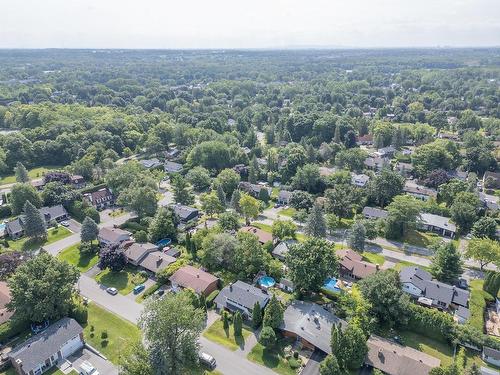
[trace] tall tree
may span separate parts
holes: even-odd
[[[81,231],[80,235],[82,243],[83,242],[91,242],[97,239],[99,233],[99,229],[97,224],[96,224],[94,220],[87,216],[82,223]]]
[[[224,207],[216,193],[212,191],[211,193],[205,193],[200,196],[200,200],[202,204],[202,210],[206,212],[211,218],[215,214],[216,214],[224,212]]]
[[[320,375],[343,375],[344,371],[340,369],[336,356],[332,354],[328,355],[327,355],[325,359],[321,362],[319,371]]]
[[[404,178],[398,173],[386,168],[381,171],[381,173],[371,180],[368,185],[368,191],[369,199],[378,205],[384,207],[396,196],[403,192]]]
[[[410,196],[404,195],[399,195],[394,198],[392,203],[388,205],[388,216],[386,222],[386,234],[388,237],[397,239],[402,237],[411,229],[416,227],[421,208],[421,202]]]
[[[15,174],[16,182],[21,183],[27,183],[30,181],[27,169],[25,167],[21,162],[17,162],[16,165],[15,170]]]
[[[260,205],[258,200],[247,194],[243,193],[241,196],[239,203],[241,211],[244,217],[245,217],[246,225],[250,225],[250,219],[255,219],[259,215],[260,209]]]
[[[241,211],[240,205],[239,202],[241,198],[241,194],[239,190],[234,190],[231,196],[230,206],[235,212],[240,213]]]
[[[185,205],[189,205],[193,204],[195,200],[193,195],[189,188],[189,184],[183,176],[177,174],[171,177],[171,185],[173,190],[174,198],[174,202]]]
[[[240,312],[238,310],[234,315],[233,320],[234,332],[234,336],[237,337],[242,337],[242,324],[243,324],[242,320],[242,316]]]
[[[359,222],[355,222],[352,226],[348,238],[347,242],[350,247],[355,250],[360,252],[364,251],[366,235],[366,229],[363,224]]]
[[[289,268],[289,274],[296,287],[305,291],[314,291],[318,290],[329,276],[336,275],[338,263],[335,254],[333,245],[324,239],[314,238],[309,238],[304,242],[292,247],[288,253],[286,259],[286,263]]]
[[[473,239],[469,241],[465,254],[466,257],[473,259],[479,262],[482,271],[483,267],[493,262],[498,266],[500,266],[500,242],[485,238],[477,239],[473,238]]]
[[[151,221],[148,230],[149,234],[149,238],[151,242],[155,243],[162,239],[166,238],[175,239],[177,238],[177,232],[176,227],[178,223],[177,217],[172,209],[168,207],[160,207]]]
[[[17,184],[12,187],[11,191],[10,202],[12,209],[13,214],[16,215],[20,214],[23,211],[25,203],[28,201],[34,205],[35,207],[40,208],[42,203],[41,199],[34,187],[28,184]]]
[[[281,241],[287,239],[296,239],[296,233],[297,227],[293,222],[289,220],[284,220],[278,219],[273,222],[272,229],[273,238]]]
[[[122,271],[125,267],[127,263],[127,259],[125,255],[121,249],[119,249],[117,245],[111,245],[101,249],[99,253],[99,262],[98,264],[100,269],[104,270],[105,269],[109,269],[113,272],[117,272]]]
[[[323,211],[320,205],[316,203],[311,210],[306,224],[305,233],[310,236],[315,237],[322,238],[326,236],[326,225],[324,216]]]
[[[42,252],[37,256],[27,261],[18,267],[13,276],[8,280],[11,296],[11,302],[7,305],[10,310],[16,311],[16,316],[21,319],[25,319],[31,322],[40,323],[48,320],[53,321],[67,315],[73,306],[73,299],[74,287],[79,277],[79,272],[72,266],[65,262],[62,262],[49,254]]]
[[[222,185],[218,185],[217,188],[216,193],[217,191],[217,196],[223,208],[224,207],[225,209],[226,205],[226,194],[223,189]]]
[[[197,360],[199,347],[198,338],[204,326],[205,314],[201,308],[195,308],[186,292],[176,294],[170,292],[164,299],[152,299],[146,302],[144,311],[139,321],[139,325],[143,331],[145,344],[156,373],[168,375],[177,375],[186,373]]]
[[[442,242],[433,246],[434,255],[430,270],[431,274],[439,281],[450,284],[458,280],[458,278],[463,272],[461,256],[452,242],[448,243]]]
[[[472,236],[478,238],[489,238],[493,240],[497,239],[496,230],[496,220],[491,217],[482,217],[474,223],[471,232]]]
[[[139,217],[153,216],[157,209],[157,192],[156,181],[149,177],[143,177],[135,180],[127,187],[121,190],[117,200],[117,203],[124,206],[133,211],[136,212]]]
[[[30,238],[44,239],[47,238],[47,230],[45,220],[40,212],[30,201],[26,201],[24,208],[24,231],[26,235]]]
[[[274,293],[264,310],[263,326],[268,326],[276,330],[280,326],[283,321],[283,315],[284,313],[283,308],[280,302],[276,297]]]
[[[339,350],[336,354],[341,361],[342,368],[357,369],[362,366],[367,353],[368,352],[367,339],[362,330],[355,324],[350,323],[343,333]]]
[[[252,311],[252,323],[254,328],[258,328],[262,322],[263,317],[262,314],[262,309],[259,302],[257,300],[254,305]]]
[[[472,227],[474,223],[477,219],[480,205],[480,201],[477,195],[473,193],[467,192],[459,192],[456,196],[450,209],[452,219],[457,225],[462,233],[467,233]]]
[[[186,178],[191,185],[192,185],[195,190],[200,192],[205,190],[210,186],[211,180],[210,175],[208,170],[202,167],[194,167],[187,172]]]
[[[125,348],[124,352],[120,354],[119,360],[120,370],[120,375],[155,375],[154,367],[152,365],[150,356],[148,352],[142,343],[138,341]]]
[[[214,186],[222,186],[223,191],[230,197],[237,188],[240,181],[240,175],[232,169],[223,169],[217,176],[214,182]]]

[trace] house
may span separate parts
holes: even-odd
[[[318,349],[325,353],[332,354],[330,343],[331,339],[331,333],[333,324],[341,324],[342,328],[348,324],[318,304],[298,300],[294,300],[285,310],[282,323],[279,327],[285,337],[290,337],[301,343],[303,347],[306,347],[312,350]]]
[[[240,175],[240,177],[244,177],[248,176],[249,168],[244,164],[238,164],[233,167],[233,170]]]
[[[389,159],[385,158],[377,157],[367,157],[364,161],[364,165],[367,169],[375,171],[380,171],[384,168],[389,166],[391,164],[390,163]]]
[[[215,299],[214,302],[219,311],[226,310],[233,312],[239,311],[243,315],[245,319],[251,320],[254,306],[258,302],[261,308],[263,310],[269,301],[269,295],[262,290],[244,282],[238,280],[222,289]]]
[[[166,161],[164,165],[164,168],[165,172],[170,173],[180,173],[183,168],[182,164],[170,161]]]
[[[106,227],[99,230],[98,239],[99,243],[104,246],[114,245],[118,245],[122,243],[131,239],[131,233],[122,229]]]
[[[199,213],[198,209],[191,207],[179,204],[173,204],[172,207],[176,216],[179,218],[180,222],[185,223],[189,222],[189,221],[197,219],[199,215]]]
[[[442,310],[447,310],[452,304],[457,307],[461,306],[468,309],[469,292],[451,285],[440,282],[432,279],[430,273],[417,267],[405,267],[400,272],[400,279],[403,291],[409,294],[418,300],[422,304],[438,308]],[[465,311],[462,309],[460,314],[464,315]]]
[[[457,306],[459,307],[455,310],[454,317],[455,321],[460,324],[464,324],[469,320],[470,316],[470,310],[462,306]]]
[[[320,176],[323,177],[327,177],[335,173],[336,172],[336,168],[331,168],[322,166],[320,167],[319,168]]]
[[[423,230],[434,232],[446,237],[454,238],[456,234],[457,230],[456,225],[451,222],[450,219],[442,216],[428,213],[420,213],[420,219],[421,221],[419,225]]]
[[[64,318],[51,325],[39,334],[33,336],[23,343],[13,349],[9,354],[12,365],[18,374],[23,375],[40,375],[54,366],[62,363],[65,359],[73,354],[84,346],[83,329],[74,319],[68,318]]]
[[[428,375],[433,368],[440,366],[440,360],[427,354],[407,346],[403,346],[384,338],[372,334],[367,342],[368,352],[365,361],[365,365],[378,369],[388,375]]]
[[[479,192],[479,198],[485,208],[490,211],[494,212],[498,211],[500,207],[499,204],[499,198],[496,196],[488,194],[486,194],[483,192]]]
[[[264,231],[258,228],[250,226],[246,226],[239,229],[239,232],[250,233],[256,236],[261,244],[264,244],[268,242],[273,240],[272,234]]]
[[[278,287],[282,290],[289,293],[293,293],[295,289],[294,283],[290,280],[286,278],[281,278],[278,284]]]
[[[285,240],[278,243],[274,248],[272,252],[272,256],[277,259],[281,261],[285,261],[286,254],[289,252],[291,246],[298,243],[296,240],[288,239],[290,240]]]
[[[352,174],[351,177],[351,184],[352,184],[359,187],[365,187],[368,182],[370,179],[370,177],[365,174]]]
[[[391,158],[393,157],[396,150],[395,148],[391,146],[386,146],[388,147],[379,148],[375,153],[376,156],[383,158]]]
[[[114,200],[114,196],[108,188],[103,188],[96,191],[84,194],[84,199],[95,208],[99,210],[99,209],[103,209],[113,204]]]
[[[146,168],[149,169],[157,168],[162,166],[162,163],[156,158],[151,158],[153,159],[147,159],[141,160],[138,162]]]
[[[421,200],[426,201],[430,198],[437,198],[437,191],[433,189],[425,187],[426,186],[419,185],[411,181],[407,180],[403,189],[405,193],[414,197]]]
[[[383,219],[387,218],[388,214],[388,211],[381,209],[373,207],[369,207],[368,206],[364,207],[362,212],[363,216],[367,219]]]
[[[247,182],[240,182],[238,186],[238,189],[245,192],[254,197],[257,198],[259,197],[261,190],[266,189],[269,197],[271,196],[272,190],[269,188],[263,185],[259,184],[254,184]]]
[[[365,134],[367,135],[359,136],[358,135],[357,144],[360,145],[372,145],[373,143],[373,136],[369,134]],[[370,115],[371,118],[371,113],[369,113]]]
[[[460,139],[458,135],[457,134],[443,131],[440,131],[437,136],[439,139],[443,139],[455,142],[458,142]]]
[[[71,178],[71,185],[76,189],[80,189],[86,186],[85,179],[80,175],[72,175]]]
[[[10,301],[11,299],[10,290],[6,282],[2,281],[0,281],[0,325],[8,321],[12,316],[14,312],[7,309],[7,305]]]
[[[169,279],[174,290],[181,288],[189,288],[193,290],[198,294],[201,294],[205,296],[209,295],[218,288],[219,279],[213,275],[200,269],[187,265],[176,271]]]
[[[180,153],[180,151],[176,148],[175,147],[170,149],[164,153],[166,159],[168,160],[172,160],[176,158]]]
[[[483,187],[490,189],[499,189],[500,187],[500,173],[488,171],[484,173],[482,181]]]
[[[277,201],[278,204],[285,205],[289,205],[290,199],[292,195],[292,192],[285,190],[281,190],[279,193]]]
[[[394,168],[399,174],[406,178],[410,177],[413,173],[414,169],[413,165],[410,163],[401,162],[397,161],[394,167]]]
[[[126,255],[128,262],[136,266],[139,266],[141,262],[145,259],[147,255],[153,252],[158,252],[158,247],[151,243],[138,243],[135,242],[131,243],[124,243],[124,254]]]
[[[486,362],[495,366],[500,367],[500,350],[498,350],[488,347],[484,346],[483,349],[482,355],[482,359]]]
[[[68,214],[65,208],[61,205],[57,205],[55,206],[47,207],[43,207],[39,209],[39,211],[44,220],[47,227],[51,225],[54,222],[60,222],[69,218]],[[17,218],[7,223],[5,229],[6,233],[13,239],[18,239],[24,235],[24,215],[22,215]]]
[[[360,280],[377,272],[380,266],[364,261],[360,254],[350,249],[343,249],[338,251],[337,250],[337,255],[340,259],[340,263],[339,272],[342,277],[354,280]]]
[[[175,258],[178,258],[181,254],[181,250],[177,249],[179,248],[172,247],[168,247],[170,248],[163,249],[163,251],[165,254]]]
[[[154,251],[149,253],[140,261],[139,266],[140,267],[155,274],[156,274],[166,268],[171,264],[177,261],[176,258],[160,251]]]

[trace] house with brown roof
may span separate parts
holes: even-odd
[[[155,251],[147,254],[144,258],[139,264],[140,267],[155,274],[161,271],[167,267],[178,260],[174,257],[164,253],[161,251]]]
[[[250,233],[256,236],[261,244],[265,244],[266,242],[273,241],[273,239],[272,234],[265,231],[259,228],[258,228],[251,226],[247,226],[240,228],[240,232],[246,233]]]
[[[141,262],[148,254],[153,252],[158,251],[158,247],[156,245],[149,243],[137,243],[135,242],[130,244],[128,243],[125,245],[124,252],[127,258],[128,262],[136,266],[138,266]]]
[[[344,278],[355,280],[359,280],[367,277],[377,272],[379,267],[377,265],[364,261],[360,254],[350,249],[343,249],[336,252],[340,260],[340,266],[339,271],[340,275]]]
[[[176,271],[169,279],[174,290],[179,289],[189,288],[193,290],[198,294],[202,294],[207,296],[218,288],[219,279],[213,275],[200,269],[187,265]]]
[[[113,204],[114,200],[114,196],[108,188],[103,188],[93,192],[87,193],[83,195],[85,200],[92,205],[95,209],[103,209]]]
[[[440,360],[436,358],[410,347],[400,345],[392,341],[375,335],[371,335],[367,342],[368,348],[369,349],[364,363],[372,368],[376,368],[388,375],[428,375],[432,368],[440,367]]]
[[[164,253],[155,245],[150,243],[137,243],[129,241],[124,241],[122,244],[123,251],[126,256],[129,263],[133,265],[155,274],[164,269],[177,260],[175,257]]]
[[[10,301],[11,299],[10,290],[6,282],[0,281],[0,324],[2,324],[8,321],[12,316],[13,315],[13,311],[8,310],[6,306]]]

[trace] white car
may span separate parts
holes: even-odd
[[[99,373],[95,367],[89,362],[88,361],[84,361],[80,366],[79,373],[79,375],[99,375]]]
[[[60,224],[65,227],[68,227],[69,226],[69,222],[67,221],[62,221]]]
[[[108,287],[106,290],[106,292],[112,295],[116,295],[118,292],[118,290],[116,288],[112,287]]]

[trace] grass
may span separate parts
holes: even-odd
[[[47,245],[60,240],[73,234],[70,230],[62,226],[58,226],[57,228],[52,228],[48,230],[47,240],[43,241],[37,240],[32,240],[26,237],[22,238],[18,240],[9,240],[8,243],[10,249],[20,251],[24,251],[33,250],[44,245]]]
[[[108,215],[111,217],[118,217],[122,216],[126,214],[126,212],[123,208],[119,208],[119,209],[114,210]]]
[[[272,233],[272,226],[267,224],[254,222],[250,225],[256,227],[266,232],[271,233]]]
[[[363,260],[373,264],[379,264],[380,266],[384,264],[385,260],[384,256],[382,256],[382,255],[369,252],[362,252]]]
[[[284,375],[296,375],[296,369],[292,368],[289,362],[285,357],[284,348],[289,343],[283,339],[278,341],[276,348],[271,350],[264,347],[258,342],[246,357],[251,361],[269,368],[273,371],[279,374]]]
[[[30,179],[34,179],[41,178],[43,175],[45,173],[52,170],[58,170],[62,168],[61,166],[42,166],[44,167],[33,168],[35,169],[28,170],[28,175]],[[0,179],[0,185],[10,184],[16,182],[15,174],[11,174],[13,175],[6,176]]]
[[[400,262],[396,263],[393,269],[399,272],[402,269],[409,266],[416,267],[418,267],[424,270],[429,270],[429,267],[427,267],[410,262],[406,261],[398,261]]]
[[[278,288],[274,287],[273,288],[269,288],[269,292],[272,294],[276,295],[277,299],[281,301],[285,306],[289,304],[290,302],[294,300],[294,295],[295,294],[286,292]]]
[[[103,284],[107,287],[115,287],[121,294],[126,295],[130,293],[136,285],[142,284],[147,279],[139,274],[137,270],[129,266],[126,266],[125,269],[119,272],[113,272],[108,269],[101,272],[95,276],[95,280],[99,283]]]
[[[107,311],[92,303],[88,307],[88,321],[84,328],[84,336],[86,341],[92,346],[104,354],[111,362],[116,364],[124,347],[133,342],[140,340],[141,335],[137,326]],[[107,331],[107,338],[102,338],[102,332]]]
[[[242,337],[234,337],[234,329],[232,324],[230,324],[229,329],[225,330],[223,327],[223,322],[219,319],[211,325],[208,329],[203,332],[203,336],[208,339],[225,347],[232,351],[234,351],[239,348],[243,348],[245,343],[245,339],[250,336],[251,332],[248,328],[243,327],[242,332]]]
[[[55,367],[50,370],[45,372],[44,374],[49,375],[64,375],[64,373],[56,367]],[[2,372],[0,372],[0,375],[17,375],[16,371],[12,367]],[[76,371],[72,371],[67,375],[76,375],[78,374]]]
[[[450,365],[453,361],[453,348],[447,343],[443,341],[439,341],[425,336],[421,334],[410,331],[400,331],[399,334],[403,339],[404,344],[441,360],[441,365],[446,366]],[[433,329],[430,326],[429,329]]]
[[[279,215],[285,215],[283,216],[293,217],[296,212],[296,211],[293,207],[289,207],[280,211],[279,210]]]
[[[430,232],[422,232],[414,230],[409,230],[406,234],[402,240],[404,242],[414,246],[423,247],[428,247],[437,242],[442,238],[438,235]]]
[[[95,265],[96,265],[99,259],[97,253],[89,254],[82,254],[79,249],[80,242],[65,249],[58,254],[58,258],[74,266],[82,273],[86,272]]]
[[[484,280],[477,279],[470,281],[471,296],[470,297],[469,306],[471,315],[469,320],[467,324],[468,324],[476,328],[482,332],[484,327],[484,311],[486,307],[486,300],[493,300],[493,298],[490,294],[483,290],[483,286]]]

